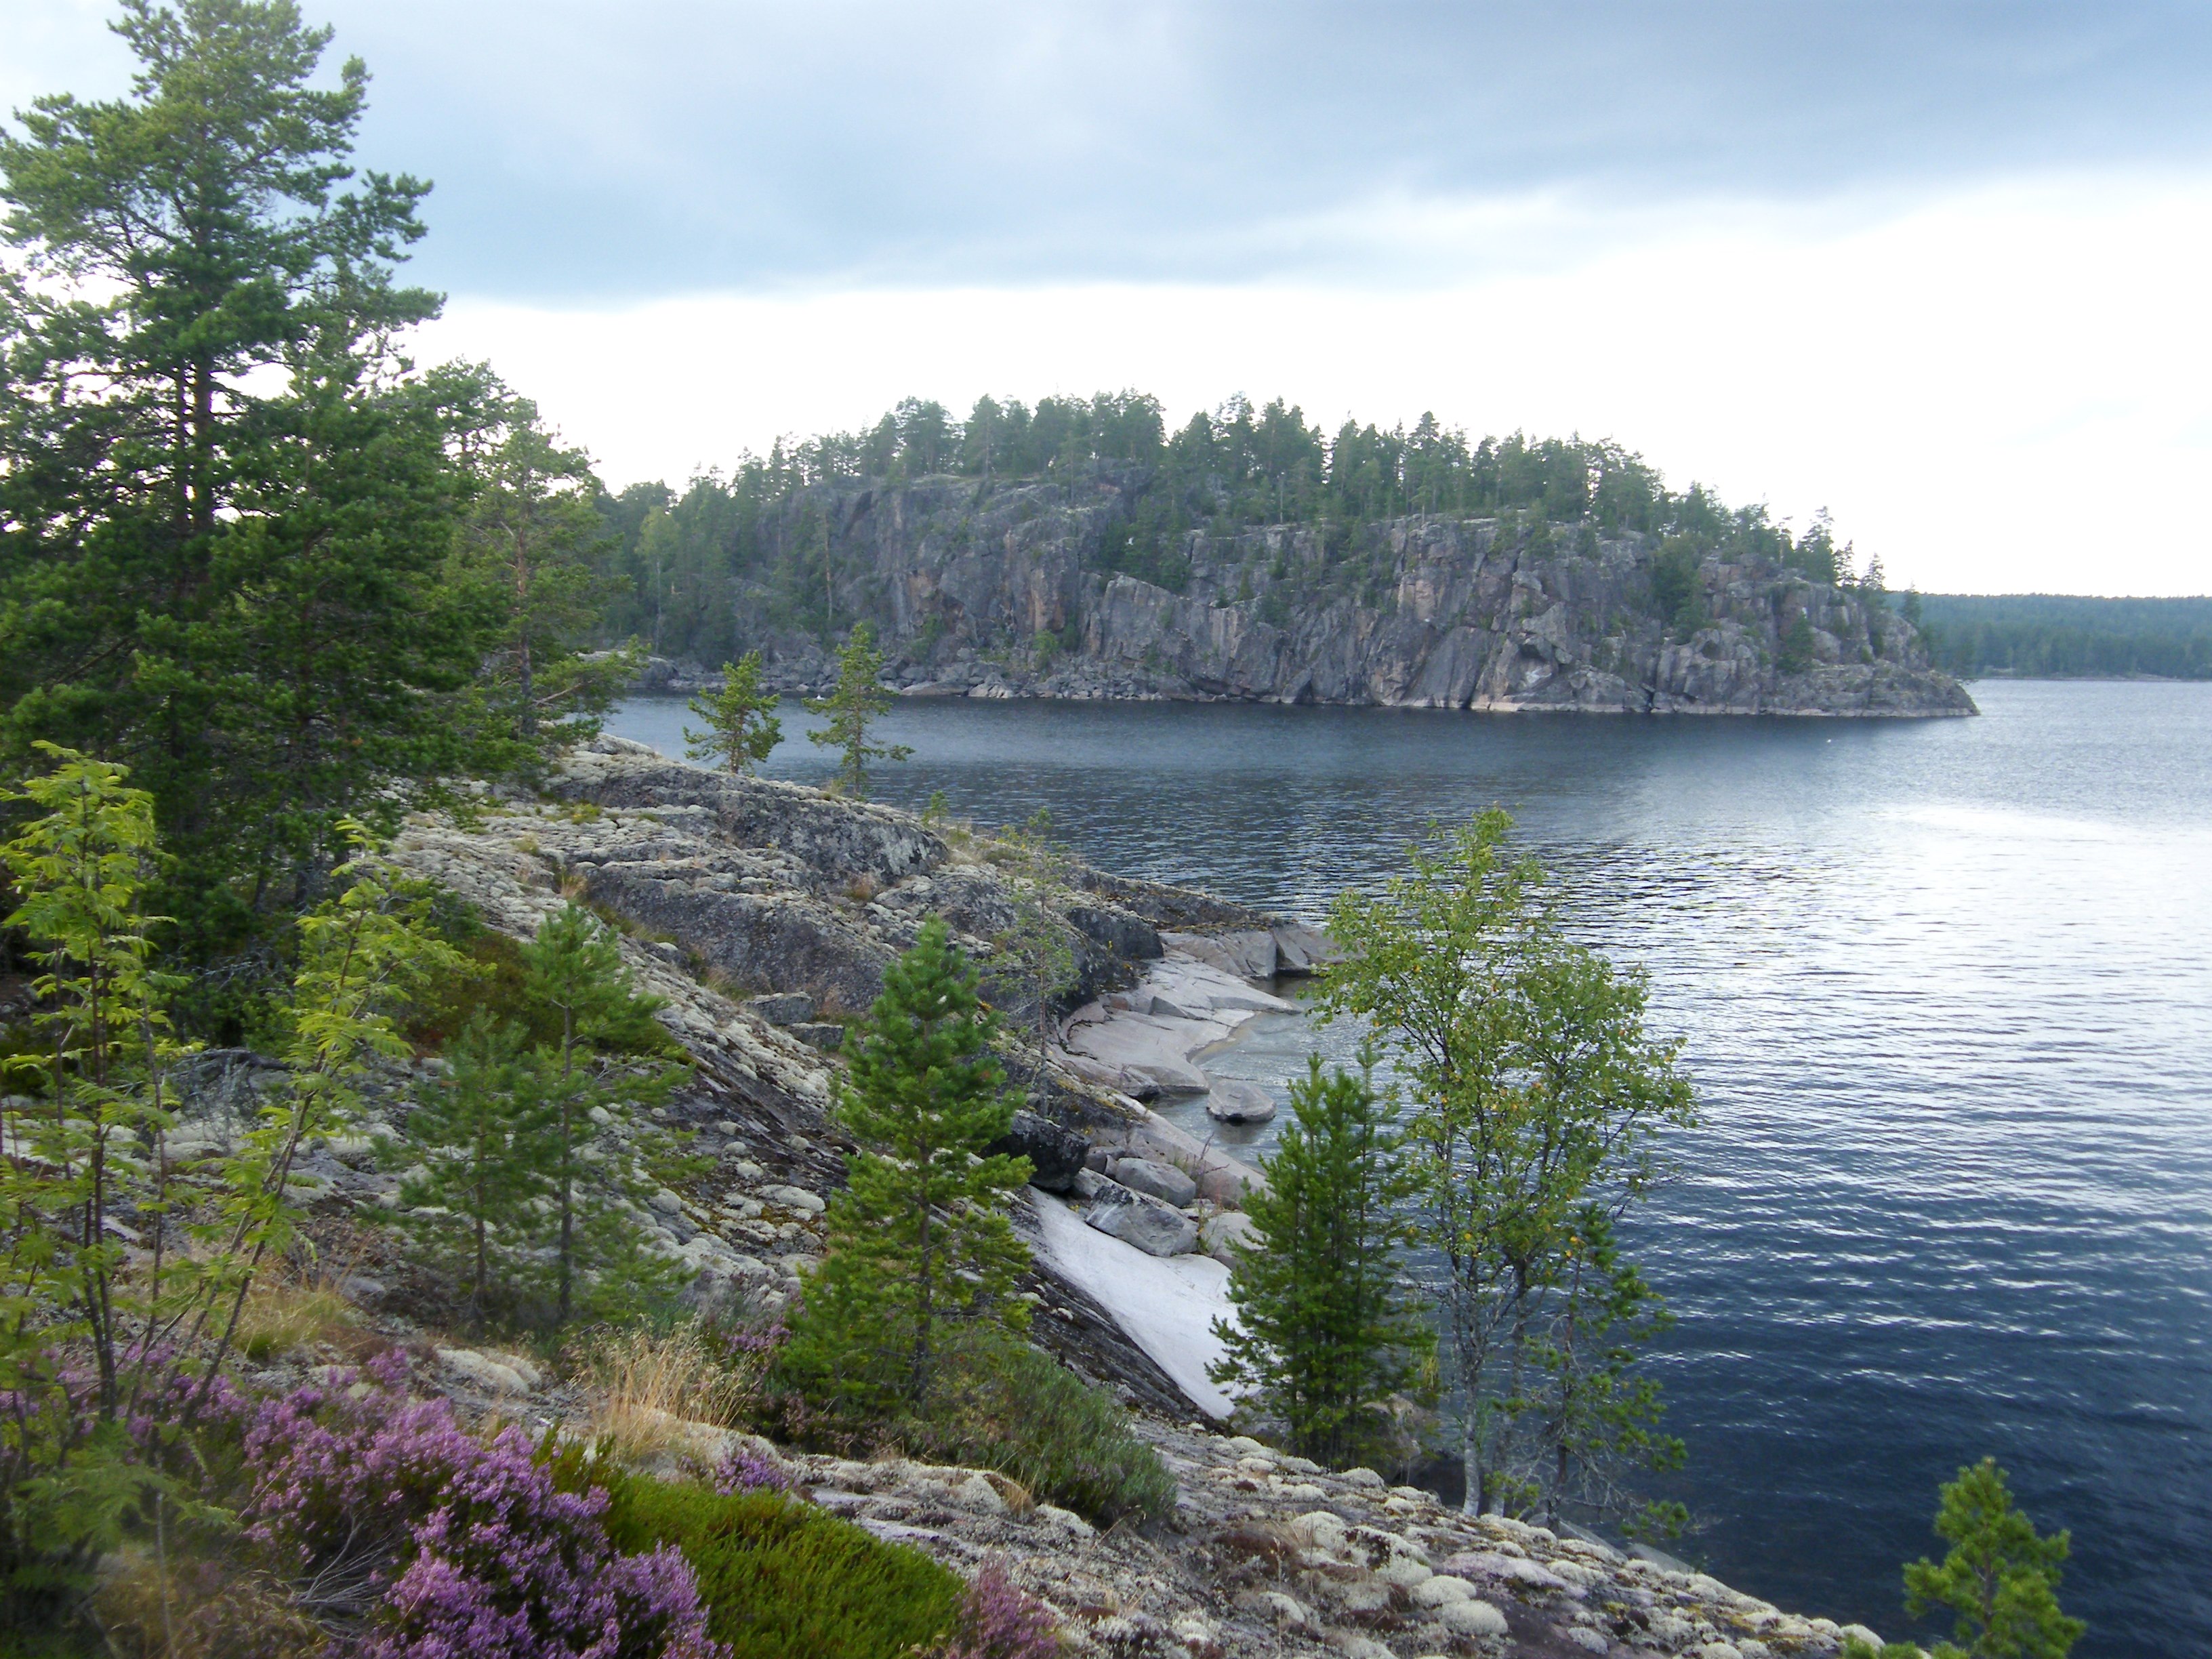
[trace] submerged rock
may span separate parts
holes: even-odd
[[[1238,1080],[1215,1079],[1206,1104],[1209,1117],[1227,1123],[1255,1123],[1268,1121],[1277,1114],[1276,1103],[1265,1090],[1255,1085]]]

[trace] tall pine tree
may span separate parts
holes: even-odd
[[[828,1210],[829,1254],[811,1285],[784,1364],[792,1376],[862,1407],[921,1404],[931,1388],[944,1326],[994,1310],[1007,1328],[1026,1328],[1027,1305],[1009,1296],[1029,1260],[1005,1207],[1032,1171],[1026,1158],[982,1154],[982,1149],[1010,1129],[1013,1106],[991,1048],[997,1021],[978,1000],[976,970],[938,917],[924,923],[914,945],[885,971],[884,988],[854,1053],[836,1117],[860,1145],[848,1160],[847,1187]]]
[[[1255,1387],[1265,1410],[1280,1420],[1291,1446],[1300,1454],[1339,1465],[1377,1436],[1378,1408],[1406,1380],[1432,1338],[1398,1284],[1398,1245],[1406,1228],[1395,1212],[1413,1186],[1394,1168],[1401,1141],[1390,1127],[1391,1112],[1365,1075],[1324,1070],[1316,1054],[1291,1090],[1291,1115],[1273,1155],[1262,1162],[1268,1186],[1247,1196],[1253,1237],[1238,1249],[1228,1293],[1239,1311],[1238,1325],[1217,1320],[1214,1329],[1228,1353],[1212,1370],[1215,1381]]]

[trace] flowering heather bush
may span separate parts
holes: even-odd
[[[774,1462],[748,1446],[742,1445],[722,1459],[714,1474],[714,1490],[724,1495],[757,1491],[788,1492],[792,1485],[787,1476]]]
[[[1010,1583],[996,1562],[987,1563],[972,1582],[961,1607],[958,1633],[941,1652],[939,1659],[1056,1659],[1061,1651],[1054,1619],[1042,1604]]]
[[[301,1582],[303,1602],[325,1613],[375,1613],[356,1649],[362,1659],[715,1659],[693,1572],[673,1547],[623,1555],[609,1542],[602,1519],[609,1500],[603,1491],[561,1492],[521,1431],[509,1427],[487,1447],[459,1429],[446,1401],[410,1401],[404,1394],[404,1359],[396,1354],[372,1365],[367,1386],[304,1389],[249,1409],[242,1436],[252,1489],[245,1509],[249,1536],[270,1547]]]

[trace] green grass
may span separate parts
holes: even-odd
[[[910,1547],[882,1542],[860,1528],[793,1498],[763,1492],[726,1497],[701,1485],[678,1485],[626,1474],[609,1483],[608,1534],[620,1549],[635,1553],[672,1542],[690,1561],[710,1613],[710,1633],[740,1659],[899,1659],[933,1647],[952,1632],[965,1588],[958,1577]]]

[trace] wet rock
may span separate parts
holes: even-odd
[[[1275,1116],[1278,1109],[1273,1097],[1260,1085],[1239,1080],[1215,1079],[1206,1103],[1208,1115],[1217,1121],[1237,1124],[1265,1122]]]

